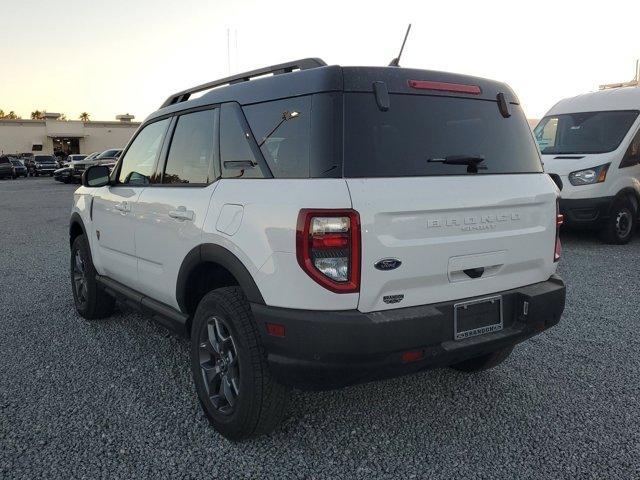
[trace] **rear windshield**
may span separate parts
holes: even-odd
[[[55,160],[53,156],[46,156],[38,155],[34,157],[34,159],[37,163],[38,162],[48,163],[55,162]]]
[[[534,173],[543,171],[540,159],[528,125],[521,109],[516,105],[510,105],[511,116],[505,119],[499,111],[497,102],[484,100],[439,96],[390,94],[390,108],[386,111],[380,111],[373,93],[344,93],[344,177],[390,177],[481,174]],[[472,172],[467,165],[448,164],[448,160],[474,158],[477,162],[477,171]]]
[[[554,115],[543,118],[535,129],[534,134],[539,147],[543,154],[590,154],[610,152],[616,150],[638,116],[638,111],[628,110],[630,111],[612,111],[588,112]]]

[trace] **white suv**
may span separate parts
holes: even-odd
[[[469,372],[493,367],[505,359],[516,344],[558,323],[564,307],[565,285],[555,274],[560,253],[557,185],[542,170],[539,154],[517,99],[507,85],[479,78],[413,69],[326,66],[320,59],[305,59],[226,78],[173,95],[141,125],[111,174],[105,165],[88,168],[75,195],[70,230],[72,288],[78,312],[88,320],[110,315],[116,299],[147,312],[164,325],[190,336],[193,379],[202,408],[216,429],[228,438],[239,439],[271,431],[283,417],[288,388],[329,389],[445,365]],[[190,94],[212,90],[192,101]]]

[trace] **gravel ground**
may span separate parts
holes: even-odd
[[[640,290],[640,239],[625,247],[602,246],[593,236],[564,235],[565,252],[560,270],[568,284],[568,302],[561,325],[518,347],[508,361],[495,370],[470,376],[445,369],[328,393],[293,393],[286,422],[272,435],[238,445],[225,440],[209,427],[197,403],[188,368],[188,344],[135,313],[121,311],[108,321],[86,322],[74,312],[68,277],[67,221],[74,188],[45,178],[0,182],[0,366],[0,478],[367,478],[594,478],[640,478],[640,341],[638,335],[638,297]]]

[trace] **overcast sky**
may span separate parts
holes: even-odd
[[[223,76],[232,73],[298,58],[316,56],[331,64],[354,65],[385,65],[397,54],[407,22],[414,24],[401,62],[402,66],[465,73],[508,82],[516,91],[529,118],[538,118],[560,98],[594,90],[602,83],[626,81],[632,78],[636,58],[640,57],[640,1],[617,2],[555,1],[387,1],[295,1],[113,0],[0,0],[0,108],[7,112],[14,110],[25,118],[35,109],[66,113],[71,120],[86,110],[94,120],[111,119],[118,113],[131,113],[141,120],[154,110],[173,92]],[[231,59],[227,54],[227,29],[231,30]]]

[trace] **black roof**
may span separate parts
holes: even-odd
[[[234,101],[242,105],[331,91],[363,92],[372,92],[372,84],[376,81],[384,81],[390,93],[429,95],[440,95],[476,98],[495,101],[498,93],[504,93],[510,103],[519,103],[513,91],[506,84],[482,78],[445,72],[395,67],[344,67],[336,65],[328,66],[318,59],[303,59],[229,77],[177,93],[169,97],[159,110],[150,115],[149,119],[186,109],[208,105]],[[481,94],[454,93],[445,91],[419,90],[409,86],[409,80],[415,80],[480,86]],[[196,99],[189,99],[190,95],[211,88],[209,92]]]

